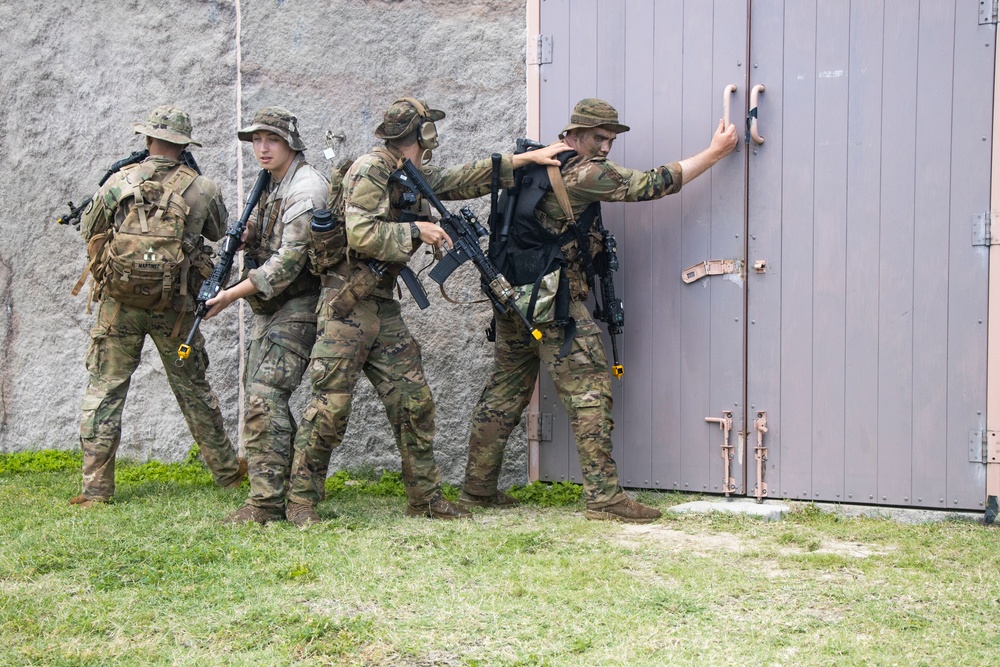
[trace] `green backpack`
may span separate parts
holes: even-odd
[[[187,215],[190,210],[182,196],[197,177],[197,172],[184,165],[177,167],[161,181],[144,164],[125,168],[125,186],[117,206],[128,206],[126,215],[119,228],[110,230],[101,250],[102,257],[98,258],[95,275],[105,295],[124,305],[162,312],[171,305],[173,295],[186,294],[190,262],[183,249]]]

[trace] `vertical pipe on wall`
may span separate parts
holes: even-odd
[[[526,134],[528,138],[538,141],[540,137],[540,66],[537,59],[526,58]],[[528,481],[533,482],[539,480],[539,431],[537,427],[539,415],[539,384],[537,378],[529,405],[527,434],[528,440]],[[526,0],[526,55],[531,48],[535,48],[535,37],[540,34],[540,0]],[[531,420],[535,420],[533,425]]]

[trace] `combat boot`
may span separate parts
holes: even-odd
[[[590,520],[603,520],[642,524],[654,521],[662,516],[660,511],[637,502],[627,497],[612,505],[596,509],[587,509],[584,516]]]
[[[321,519],[312,505],[306,503],[294,502],[288,502],[285,509],[285,515],[287,519],[298,527],[303,528],[320,523]]]
[[[490,508],[505,509],[514,507],[519,504],[517,500],[501,491],[497,491],[493,494],[488,496],[481,496],[462,491],[458,504],[466,508],[471,507]]]
[[[85,508],[108,504],[109,500],[102,498],[87,498],[81,494],[69,500],[69,504]]]
[[[271,508],[263,508],[245,504],[244,506],[228,515],[220,521],[224,524],[246,524],[253,523],[264,524],[276,521],[281,521],[285,519],[285,513],[283,509]]]
[[[225,484],[223,488],[228,489],[234,489],[239,488],[243,481],[247,477],[248,467],[247,459],[241,456],[238,460],[239,467],[238,468],[237,477],[231,482]]]
[[[454,519],[471,518],[472,514],[462,507],[449,501],[438,491],[429,502],[416,505],[412,503],[409,504],[406,511],[407,516],[416,517],[426,517],[447,520]]]

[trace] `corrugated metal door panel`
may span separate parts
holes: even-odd
[[[709,278],[711,316],[707,333],[709,361],[708,392],[700,412],[682,413],[685,423],[692,429],[692,440],[682,439],[701,468],[707,462],[708,480],[692,490],[723,492],[722,432],[714,424],[704,422],[705,417],[720,417],[724,409],[733,411],[735,430],[740,431],[744,422],[743,400],[745,376],[744,334],[745,278],[741,275],[726,275]],[[698,85],[693,99],[699,102],[684,127],[684,145],[679,155],[692,155],[704,149],[722,116],[722,95],[729,84],[736,85],[738,93],[731,95],[731,120],[739,124],[746,101],[747,4],[745,0],[717,0],[713,6],[710,86]],[[743,146],[739,151],[733,153],[681,192],[685,214],[681,220],[685,231],[691,217],[689,209],[694,205],[694,216],[701,216],[701,206],[706,205],[711,222],[708,258],[745,260],[746,153]],[[731,460],[730,476],[737,480],[736,493],[743,493],[744,484],[741,457]],[[683,104],[693,104],[686,86]],[[731,433],[730,444],[736,445],[737,434]],[[675,273],[663,278],[678,279]]]
[[[674,276],[668,275],[655,286],[656,296],[652,303],[651,324],[655,333],[657,371],[652,375],[651,391],[656,407],[649,416],[652,437],[650,475],[659,488],[675,488],[679,487],[683,443],[679,437],[681,418],[681,400],[684,390],[679,380],[683,363],[680,330],[678,326],[682,295],[685,285]],[[657,85],[652,86],[656,115],[652,123],[652,142],[663,155],[680,156],[682,151],[682,138],[677,126],[682,114],[683,75],[680,67],[685,44],[683,26],[684,0],[657,3],[654,19],[656,37],[654,57]],[[667,270],[671,268],[684,268],[682,254],[682,197],[675,195],[655,201],[650,206],[654,219],[660,223],[653,226],[651,242],[658,262]],[[630,420],[641,420],[646,416],[632,414],[625,406]],[[642,360],[633,355],[630,359],[635,365],[644,365]],[[631,307],[633,300],[630,295],[625,307]]]
[[[912,228],[915,210],[914,168],[916,155],[916,63],[919,14],[910,3],[889,0],[885,5],[886,19],[883,41],[883,51],[894,55],[884,60],[883,93],[881,187],[879,219],[880,249],[878,339],[878,486],[879,502],[902,505],[910,487],[913,426],[913,285],[914,265]]]
[[[968,460],[968,430],[985,430],[987,346],[988,247],[969,245],[969,222],[990,209],[989,179],[991,166],[993,77],[997,25],[978,25],[978,2],[965,0],[956,7],[955,54],[951,159],[947,169],[941,172],[942,183],[949,181],[951,213],[948,259],[948,415],[947,506],[981,509],[985,493],[985,466]],[[928,259],[921,270],[934,266],[942,257],[938,254]]]
[[[769,480],[771,496],[978,509],[983,497],[985,467],[969,461],[968,431],[984,428],[985,376],[986,248],[971,246],[971,220],[988,209],[989,147],[994,26],[978,26],[976,3],[852,3],[849,17],[842,2],[822,1],[814,4],[754,1],[751,39],[755,82],[765,83],[760,122],[766,141],[751,158],[749,207],[750,259],[768,258],[768,273],[750,277],[749,402],[768,412]],[[767,364],[781,361],[778,387]],[[776,313],[781,329],[768,325]]]
[[[814,283],[813,303],[815,315],[812,345],[813,442],[844,442],[845,356],[846,233],[847,195],[842,179],[830,179],[829,174],[845,174],[847,169],[849,101],[848,84],[850,29],[850,5],[839,1],[818,2],[815,18],[816,34],[814,126],[815,138],[815,177],[813,203]],[[818,493],[834,499],[844,499],[844,447],[812,447],[811,474],[813,482],[813,498]]]
[[[882,138],[883,33],[885,18],[882,2],[851,3],[850,62],[848,72],[848,158],[845,182],[848,195],[845,226],[848,252],[846,258],[845,339],[845,439],[842,444],[845,454],[844,483],[847,501],[874,503],[878,489],[877,444],[878,396],[878,340],[879,210]],[[836,449],[841,443],[829,442],[820,445]]]
[[[748,144],[749,157],[747,214],[749,222],[748,263],[766,262],[765,271],[748,270],[747,285],[748,314],[747,331],[747,420],[747,495],[755,493],[757,483],[753,449],[757,440],[753,425],[758,410],[766,412],[768,428],[763,444],[769,447],[765,478],[772,495],[781,495],[782,449],[778,446],[783,440],[784,410],[779,401],[783,365],[781,340],[783,307],[782,290],[786,274],[784,261],[782,199],[783,175],[781,155],[785,149],[782,75],[784,22],[783,2],[754,0],[752,4],[749,74],[748,88],[763,84],[765,88],[758,98],[759,130],[765,141],[762,145]]]
[[[732,158],[732,172],[720,182],[707,175],[683,189],[682,194],[652,204],[604,205],[605,224],[618,238],[622,269],[615,284],[626,305],[626,333],[620,344],[626,371],[624,384],[613,383],[615,410],[614,452],[623,485],[717,490],[722,478],[721,433],[717,426],[704,423],[704,416],[719,416],[726,406],[742,409],[742,285],[718,276],[687,287],[678,280],[683,267],[715,257],[742,259],[743,227],[742,154]],[[558,3],[542,2],[542,33],[553,35],[553,63],[542,68],[542,136],[547,140],[559,132],[576,100],[595,95],[613,103],[632,130],[619,138],[611,158],[623,165],[644,170],[704,149],[721,111],[721,95],[726,83],[738,83],[741,92],[732,100],[738,121],[744,98],[746,0],[721,0],[717,3],[640,0],[596,3]],[[569,423],[557,409],[552,442],[540,446],[540,478],[580,480]],[[541,383],[542,412],[554,409],[556,402],[551,380],[544,376]],[[577,54],[575,45],[590,39],[591,55]],[[561,64],[560,43],[568,44],[570,63]],[[589,76],[597,70],[597,84],[586,88]],[[557,76],[566,76],[571,83],[553,85]],[[742,486],[738,463],[734,461],[734,473]],[[562,115],[549,116],[553,103]]]
[[[652,305],[655,299],[655,249],[651,246],[654,223],[652,206],[607,205],[602,205],[606,224],[621,242],[619,281],[615,288],[621,291],[625,306],[627,347],[625,351],[626,364],[620,393],[624,419],[616,422],[614,457],[618,465],[620,483],[625,486],[648,487],[652,486],[651,465],[651,415],[654,410],[652,379],[656,373],[655,346],[652,324]],[[609,159],[634,168],[650,168],[656,159],[652,128],[658,113],[654,107],[653,86],[640,84],[640,77],[649,77],[649,68],[642,64],[654,62],[654,48],[657,40],[654,31],[656,9],[652,0],[632,0],[623,10],[627,26],[619,53],[623,55],[625,65],[622,78],[624,95],[619,115],[632,129],[620,136]],[[612,349],[606,344],[609,355]]]
[[[919,15],[916,89],[915,195],[913,230],[913,391],[912,466],[905,461],[896,463],[911,470],[908,504],[942,507],[941,499],[946,497],[947,447],[941,446],[948,441],[948,273],[942,252],[949,244],[950,197],[942,195],[942,165],[950,165],[952,133],[944,130],[951,126],[954,70],[955,3],[923,3]]]

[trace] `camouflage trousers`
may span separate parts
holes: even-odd
[[[323,499],[327,471],[332,450],[340,445],[347,428],[353,389],[362,371],[373,385],[384,405],[402,460],[402,475],[410,504],[428,503],[440,488],[440,472],[433,455],[432,443],[435,433],[433,400],[423,372],[419,345],[407,329],[401,317],[399,302],[373,296],[359,301],[348,317],[337,317],[327,305],[322,306],[318,323],[319,335],[313,348],[310,369],[312,395],[295,442],[295,454],[289,500],[314,505]]]
[[[612,404],[609,369],[597,326],[582,302],[573,300],[569,315],[575,318],[577,329],[569,353],[561,359],[558,355],[564,339],[563,328],[554,324],[541,325],[542,341],[526,340],[526,332],[520,321],[498,315],[494,360],[494,370],[473,410],[467,466],[463,490],[474,495],[489,496],[496,492],[506,442],[529,402],[541,362],[545,364],[569,417],[577,445],[582,474],[585,499],[589,508],[598,509],[617,503],[623,493],[619,485],[616,464],[611,456]]]
[[[121,305],[114,301],[104,299],[99,307],[86,360],[89,380],[82,403],[80,441],[83,454],[83,497],[90,499],[109,500],[115,491],[114,466],[121,435],[121,417],[132,374],[138,367],[146,335],[152,339],[161,358],[169,385],[178,403],[192,435],[217,483],[224,486],[236,480],[239,466],[236,454],[225,431],[218,400],[206,379],[208,356],[204,349],[204,339],[199,331],[193,343],[192,352],[183,367],[174,366],[178,347],[189,330],[193,317],[190,313],[180,314],[170,309],[158,312]],[[180,338],[171,338],[177,319],[182,317]]]
[[[290,397],[300,383],[308,363],[310,350],[316,337],[316,321],[298,321],[283,318],[283,308],[268,324],[262,335],[252,341],[249,348],[245,373],[246,399],[243,436],[248,468],[250,491],[246,504],[267,508],[283,508],[291,468],[292,448],[297,428],[288,406]],[[299,313],[290,313],[289,317],[301,319]]]

